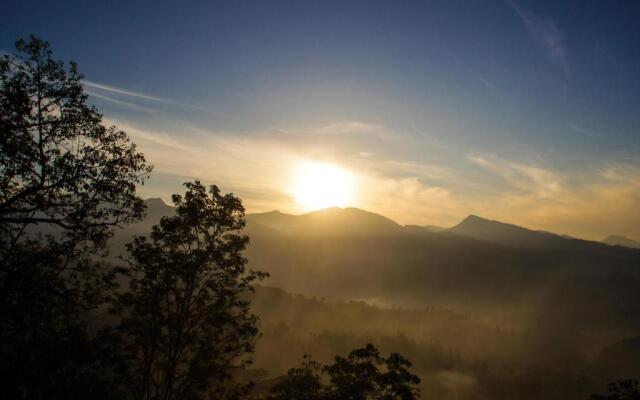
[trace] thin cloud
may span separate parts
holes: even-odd
[[[173,104],[175,101],[145,94],[109,85],[99,83],[87,80],[83,80],[83,85],[90,88],[126,96],[158,102],[165,103],[169,103]]]
[[[450,165],[406,161],[395,157],[383,147],[376,147],[372,156],[369,148],[361,149],[361,141],[342,143],[343,151],[330,158],[323,158],[340,165],[351,171],[357,178],[356,206],[382,214],[403,224],[427,224],[451,226],[470,213],[538,229],[597,239],[614,232],[631,237],[639,237],[640,218],[635,211],[640,200],[640,166],[632,164],[612,164],[588,171],[552,169],[543,159],[528,162],[503,158],[493,154],[473,153],[466,158],[475,168],[488,172],[469,177],[464,172]],[[115,123],[128,132],[154,166],[154,176],[161,177],[147,195],[165,196],[178,190],[177,180],[199,178],[206,182],[215,182],[226,190],[240,194],[250,212],[278,209],[295,213],[302,211],[290,194],[292,179],[301,162],[317,158],[316,141],[307,136],[306,141],[293,143],[288,135],[220,132],[197,128],[188,124],[180,127],[178,136],[161,127],[154,131],[106,119],[107,124]],[[333,129],[329,131],[351,131],[363,125],[353,124],[350,129]],[[306,132],[316,132],[329,125],[321,125]]]
[[[135,101],[141,101],[146,104],[153,103],[158,103],[192,109],[208,113],[208,111],[200,107],[170,99],[147,94],[130,90],[123,88],[87,80],[82,81],[86,92],[92,96],[126,107],[150,112],[152,110],[148,107],[141,106],[132,102]],[[122,100],[126,98],[129,100]]]
[[[492,91],[496,93],[500,93],[496,85],[489,80],[479,75],[476,75],[476,79],[486,87],[490,89]]]
[[[514,162],[506,160],[490,155],[477,155],[473,154],[468,157],[474,163],[497,174],[510,184],[513,189],[534,194],[541,198],[552,199],[563,190],[562,183],[563,178],[553,171],[538,166]]]
[[[94,91],[85,89],[86,93],[93,97],[113,103],[127,108],[131,108],[149,113],[155,113],[155,111],[149,108],[129,102],[100,94]]]
[[[593,137],[600,136],[598,133],[588,128],[575,124],[570,124],[570,129],[577,133],[579,133],[589,137]]]
[[[307,141],[309,135],[327,136],[332,135],[339,136],[360,135],[377,136],[381,137],[396,136],[398,134],[389,132],[384,126],[355,120],[353,121],[348,120],[346,121],[341,121],[325,125],[317,126],[296,127],[294,126],[290,127],[274,126],[264,132],[267,134],[275,133],[281,135],[303,135]]]
[[[557,61],[561,66],[565,75],[569,78],[570,74],[569,64],[567,58],[567,50],[564,41],[564,36],[561,31],[551,19],[543,18],[535,15],[523,8],[514,1],[510,0],[509,3],[525,25],[533,40],[545,49],[549,57]]]
[[[363,133],[372,133],[381,131],[384,128],[381,126],[367,123],[359,121],[346,121],[324,126],[316,130],[318,133],[325,134],[340,134]]]
[[[533,228],[547,230],[559,233],[568,233],[576,237],[583,237],[598,239],[611,233],[620,233],[632,237],[638,237],[640,233],[637,228],[640,218],[635,210],[640,199],[640,168],[637,164],[610,164],[589,172],[586,176],[581,176],[579,171],[567,171],[563,173],[541,166],[502,159],[494,155],[470,155],[469,160],[502,178],[508,183],[507,187],[494,189],[485,203],[495,205],[491,210],[481,204],[471,204],[478,212],[494,219],[510,221]]]

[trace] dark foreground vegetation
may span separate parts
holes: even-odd
[[[147,236],[136,237],[127,244],[123,263],[110,263],[107,258],[108,241],[114,230],[142,219],[146,207],[136,193],[136,187],[144,182],[152,169],[124,132],[101,125],[102,116],[88,104],[76,66],[55,61],[46,42],[33,38],[16,42],[18,56],[3,56],[0,62],[1,85],[0,248],[1,265],[0,280],[0,372],[3,398],[48,399],[195,399],[251,396],[251,386],[238,384],[232,379],[233,371],[243,371],[250,363],[258,332],[247,294],[267,274],[248,269],[243,253],[250,239],[241,233],[245,223],[243,206],[237,197],[222,194],[215,185],[207,189],[197,181],[186,183],[186,194],[173,196],[174,214],[162,218]],[[395,353],[385,360],[370,344],[325,368],[294,370],[273,389],[272,398],[416,398],[418,378],[408,372],[409,362]],[[309,390],[299,385],[300,371],[309,371],[311,380],[323,372],[332,377],[328,387],[318,378]]]
[[[0,58],[0,394],[7,399],[309,399],[363,399],[476,398],[638,399],[638,383],[630,379],[639,358],[621,361],[638,347],[635,340],[621,341],[590,358],[587,350],[637,333],[635,274],[637,253],[543,236],[525,236],[527,259],[495,235],[490,245],[471,237],[485,226],[474,220],[452,232],[436,233],[399,226],[376,217],[322,225],[316,217],[312,233],[305,224],[279,214],[247,216],[239,198],[195,181],[185,183],[185,193],[173,196],[173,207],[143,201],[135,190],[147,180],[152,169],[124,131],[102,125],[102,116],[88,103],[76,65],[53,60],[48,43],[34,38],[16,43],[17,54]],[[338,301],[319,300],[257,285],[269,275],[252,267],[263,265],[272,278],[264,282],[292,291],[342,299]],[[451,256],[453,245],[467,248],[466,255]],[[610,280],[596,291],[592,283],[604,275]],[[516,240],[522,232],[509,227],[508,238]],[[549,288],[535,284],[548,280],[563,284]],[[349,231],[326,234],[337,226],[350,227]],[[582,319],[567,318],[578,310]],[[602,271],[614,264],[613,273]]]

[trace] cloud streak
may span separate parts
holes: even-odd
[[[83,80],[83,85],[87,88],[94,89],[119,95],[152,101],[164,103],[175,104],[175,101],[158,97],[113,86],[99,83],[87,80]]]
[[[204,112],[208,111],[197,106],[166,98],[151,95],[119,87],[96,82],[88,80],[83,80],[83,85],[87,93],[92,96],[118,105],[122,107],[150,113],[156,112],[152,108],[154,103],[192,109]],[[144,105],[138,104],[143,103]]]
[[[640,232],[637,227],[640,222],[640,217],[635,211],[640,201],[640,166],[633,164],[607,164],[590,171],[584,171],[580,177],[576,170],[567,170],[562,173],[547,167],[502,159],[494,155],[471,155],[468,160],[499,177],[507,184],[502,187],[494,187],[489,197],[484,200],[485,205],[478,203],[472,205],[491,217],[517,223],[537,229],[542,229],[592,239],[601,239],[608,234],[618,233],[637,238],[640,237]],[[493,209],[486,208],[486,204],[494,204]]]
[[[505,180],[509,184],[511,188],[522,192],[532,194],[542,199],[554,199],[558,193],[563,190],[562,182],[563,178],[555,172],[538,166],[514,162],[505,160],[492,155],[474,155],[469,155],[469,159],[475,164],[495,173]]]
[[[91,96],[111,103],[119,105],[119,106],[136,110],[143,111],[149,113],[155,113],[155,111],[150,108],[146,107],[123,100],[104,95],[90,90],[85,89],[85,92]]]
[[[570,77],[570,70],[567,55],[567,50],[564,39],[564,35],[561,31],[551,19],[544,18],[537,16],[523,8],[514,1],[510,0],[509,3],[516,13],[520,18],[529,32],[532,38],[535,42],[546,50],[548,56],[560,64],[566,77]]]
[[[357,178],[357,192],[355,206],[382,214],[404,224],[452,226],[471,213],[530,227],[594,239],[616,233],[640,239],[640,216],[633,216],[640,200],[640,168],[629,164],[593,165],[590,171],[581,172],[575,167],[557,170],[540,158],[527,163],[493,154],[449,150],[437,157],[441,149],[423,153],[407,151],[411,149],[428,149],[425,136],[397,133],[382,125],[360,120],[340,120],[298,128],[275,128],[245,132],[217,131],[211,128],[196,127],[192,121],[172,120],[170,125],[158,112],[153,129],[147,121],[142,124],[107,119],[105,123],[118,125],[130,134],[155,168],[150,186],[145,186],[144,196],[168,198],[169,194],[180,190],[180,184],[183,180],[198,178],[241,196],[249,212],[267,211],[275,209],[295,213],[303,212],[290,193],[296,169],[308,160],[334,163],[352,172]],[[137,97],[115,92],[121,101],[133,102]]]

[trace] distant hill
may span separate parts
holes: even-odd
[[[518,226],[471,216],[452,228],[439,231],[428,227],[402,226],[381,215],[353,208],[333,208],[300,215],[292,215],[276,211],[247,215],[246,233],[251,239],[246,254],[250,266],[270,273],[267,284],[293,292],[339,300],[358,299],[375,304],[420,307],[426,304],[441,305],[466,309],[485,306],[503,309],[515,309],[524,304],[530,309],[541,307],[560,314],[558,320],[580,319],[579,323],[600,326],[607,325],[640,328],[640,273],[640,250],[569,238],[545,232],[534,231]],[[158,199],[147,200],[148,214],[147,219],[116,234],[112,246],[116,255],[134,235],[147,234],[162,216],[173,214],[173,208]]]
[[[174,207],[166,204],[161,198],[150,198],[145,200],[145,204],[147,207],[147,217],[159,217],[173,214]]]
[[[416,232],[424,231],[433,232],[442,232],[448,229],[443,227],[432,225],[421,226],[419,225],[407,225],[406,224],[405,229],[410,230],[412,230]]]
[[[166,204],[161,198],[151,198],[145,200],[145,205],[147,206],[146,217],[141,221],[135,224],[130,225],[123,229],[115,231],[114,236],[111,240],[111,253],[112,257],[116,257],[124,253],[125,244],[131,241],[134,236],[139,235],[146,235],[151,232],[153,225],[157,225],[163,216],[169,216],[174,214],[174,207]]]
[[[621,235],[610,235],[604,239],[602,242],[611,246],[622,246],[630,248],[636,248],[640,249],[640,242],[631,239]]]
[[[611,379],[618,379],[634,377],[635,378],[640,377],[640,337],[632,337],[613,344],[604,348],[597,357],[595,361],[595,367],[600,375],[607,376]]]
[[[334,207],[299,215],[286,214],[278,211],[246,215],[248,224],[259,224],[286,234],[319,236],[330,235],[342,235],[349,234],[372,235],[387,234],[400,231],[402,227],[394,221],[380,215],[355,208],[340,208]]]
[[[470,215],[457,225],[447,230],[449,232],[458,235],[465,236],[480,240],[503,244],[528,246],[545,245],[551,245],[558,240],[564,240],[560,236],[546,232],[534,231],[518,226],[510,224],[486,219],[474,215]]]
[[[612,253],[611,248],[602,242],[591,241],[539,230],[533,230],[507,223],[490,220],[474,215],[470,215],[457,225],[445,231],[455,235],[467,237],[486,242],[523,249],[530,249],[543,252],[552,251],[560,251],[564,253],[595,254],[603,255]]]
[[[581,247],[596,250],[602,247],[600,243],[586,240],[576,239],[566,235],[560,235],[544,231],[531,230],[526,228],[511,224],[482,218],[474,215],[470,215],[457,225],[447,230],[447,232],[488,242],[504,245],[520,247],[556,249],[571,249]]]
[[[525,382],[556,387],[573,379],[564,375],[558,380],[544,374],[554,365],[566,372],[565,366],[584,366],[599,371],[616,371],[611,365],[625,367],[620,372],[633,371],[637,350],[636,340],[610,345],[640,332],[640,250],[571,238],[470,215],[453,228],[441,229],[425,226],[402,226],[383,216],[354,208],[332,208],[295,216],[277,211],[247,215],[246,233],[251,238],[246,254],[251,268],[268,272],[271,276],[261,283],[273,288],[258,288],[253,309],[261,316],[262,337],[256,356],[256,366],[283,371],[298,361],[299,354],[308,353],[329,357],[341,354],[368,340],[379,341],[382,349],[408,354],[418,369],[424,370],[426,385],[448,385],[451,370],[472,375],[473,381],[486,388],[496,387],[500,390],[516,376],[506,371],[540,364],[540,373],[516,374]],[[158,199],[149,199],[147,219],[116,234],[112,247],[121,251],[133,235],[146,234],[161,217],[173,214],[173,208]],[[473,360],[487,360],[487,365],[512,367],[492,369],[492,373],[504,373],[500,381],[495,381],[484,365]],[[523,386],[514,381],[510,393],[519,393]],[[593,365],[582,358],[595,354]],[[432,397],[437,398],[438,389],[431,386]]]
[[[247,232],[252,239],[247,254],[251,265],[270,272],[269,284],[295,292],[340,299],[354,298],[367,300],[377,304],[419,305],[425,302],[440,302],[444,304],[468,306],[470,301],[513,306],[533,296],[540,302],[558,295],[557,301],[571,302],[571,307],[587,309],[595,303],[603,310],[615,305],[609,302],[617,289],[640,301],[635,285],[640,278],[640,252],[630,249],[608,246],[601,243],[564,237],[546,232],[535,231],[514,225],[471,216],[452,228],[439,231],[419,226],[401,226],[384,217],[360,210],[335,208],[297,216],[278,212],[247,215]],[[591,317],[606,319],[608,310]]]

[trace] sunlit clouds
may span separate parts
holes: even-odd
[[[619,162],[586,162],[560,167],[541,155],[524,150],[507,155],[477,150],[469,146],[448,142],[445,135],[435,136],[423,133],[431,128],[415,129],[415,133],[389,128],[377,122],[339,119],[318,124],[278,126],[241,132],[211,128],[200,122],[159,116],[139,119],[135,117],[136,107],[173,106],[152,96],[90,82],[88,87],[102,92],[90,94],[93,101],[103,100],[102,94],[113,97],[112,105],[127,109],[132,118],[106,118],[106,123],[116,125],[128,132],[155,167],[151,180],[143,189],[143,196],[170,198],[184,180],[197,178],[206,183],[214,183],[241,196],[248,212],[259,212],[277,209],[284,212],[301,213],[328,207],[357,207],[384,215],[402,224],[452,226],[470,214],[579,237],[598,239],[612,233],[640,238],[640,219],[634,209],[640,201],[640,167],[631,160]]]

